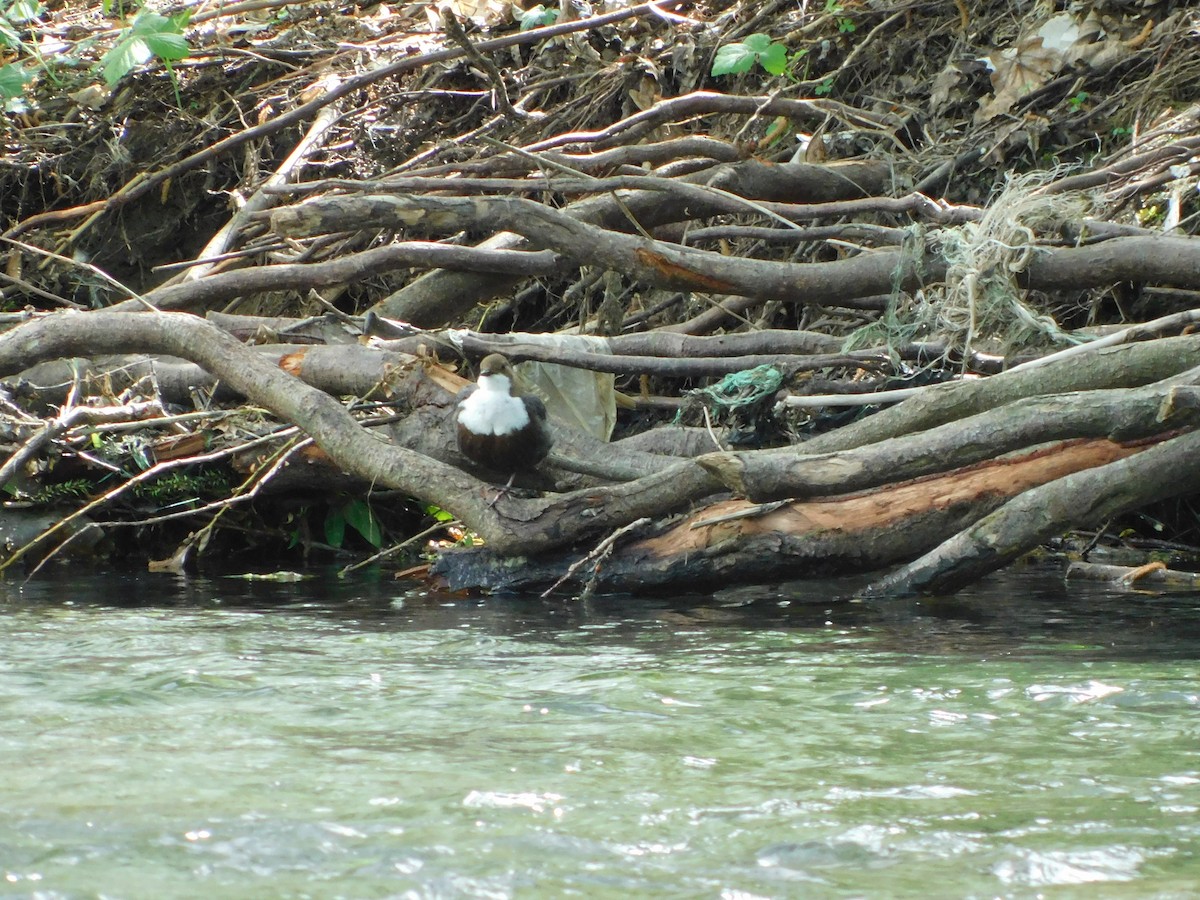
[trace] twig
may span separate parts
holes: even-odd
[[[757,504],[751,507],[703,519],[696,520],[689,525],[689,529],[696,529],[726,522],[749,518],[757,518],[771,513],[794,502],[793,498]]]
[[[227,448],[207,454],[162,462],[136,475],[66,516],[14,551],[0,563],[0,572],[5,571],[24,556],[38,543],[91,511],[104,505],[139,484],[149,481],[170,470],[188,465],[214,461],[288,435],[296,433],[299,429],[291,427],[232,448]]]
[[[789,408],[840,407],[863,406],[904,401],[921,393],[936,385],[922,387],[882,391],[865,394],[821,394],[788,396],[781,401]]]
[[[1063,358],[1105,347],[1113,346],[1172,330],[1180,329],[1200,321],[1200,310],[1190,310],[1161,317],[1146,323],[1141,323],[1094,340],[1079,344],[1051,354],[1011,367],[1006,373],[1019,372],[1059,361]]]
[[[293,443],[280,448],[276,452],[276,457],[265,471],[261,468],[253,473],[236,488],[229,497],[188,512],[194,514],[201,513],[215,507],[217,511],[213,518],[198,531],[189,537],[185,543],[203,549],[220,518],[237,503],[243,502],[256,496],[262,488],[287,462],[291,457],[301,450],[313,444],[313,439],[306,437],[300,440],[293,436]],[[248,484],[250,490],[245,490]]]
[[[702,406],[701,408],[703,415],[705,427],[709,437],[713,442],[718,451],[723,451],[726,449],[722,445],[719,438],[714,431],[709,410],[707,406]]]
[[[55,418],[45,423],[43,427],[23,443],[0,468],[0,485],[8,483],[22,464],[46,445],[75,427],[99,423],[124,422],[128,420],[163,413],[161,403],[156,400],[119,406],[97,408],[91,407],[72,406]]]
[[[79,310],[86,309],[84,305],[52,293],[22,279],[0,271],[0,278],[18,288],[26,294],[39,297],[57,305],[68,308]]]
[[[787,116],[792,118],[833,116],[853,126],[886,129],[893,121],[832,100],[799,100],[758,96],[736,96],[707,91],[697,91],[682,96],[666,99],[643,111],[638,112],[598,131],[564,133],[527,146],[528,151],[541,151],[572,144],[594,144],[602,146],[623,132],[632,132],[625,137],[630,140],[667,120],[716,113],[757,115],[762,113]]]
[[[147,194],[165,182],[247,142],[268,136],[297,122],[304,121],[323,107],[379,81],[433,64],[459,58],[465,54],[461,48],[449,48],[429,53],[405,57],[343,81],[337,88],[298,106],[272,119],[229,136],[153,173],[141,173],[109,198],[80,207],[32,216],[18,223],[4,234],[12,238],[45,222],[75,219],[91,213],[93,217],[125,205]],[[651,3],[643,3],[604,15],[534,29],[481,42],[475,48],[482,53],[535,42],[548,38],[601,27],[648,14],[661,15],[663,10]],[[76,229],[69,239],[76,240],[81,230]]]
[[[240,230],[254,214],[266,209],[276,202],[274,197],[267,192],[270,187],[286,183],[301,172],[308,157],[321,143],[326,134],[338,118],[338,108],[332,104],[319,111],[308,131],[288,156],[275,171],[209,241],[197,256],[202,258],[218,257],[226,251]],[[179,278],[184,282],[197,280],[207,274],[218,263],[210,262],[197,265],[186,270]],[[338,87],[339,79],[331,74],[323,80],[322,86],[326,94]]]
[[[384,549],[360,561],[347,566],[338,572],[338,577],[342,578],[359,569],[394,554],[402,549],[439,531],[463,524],[457,519],[446,522],[439,522],[401,542]]]
[[[56,252],[27,243],[8,236],[0,235],[0,239],[21,249],[53,259],[75,267],[81,268],[92,273],[142,305],[149,310],[158,311],[155,306],[138,293],[110,276],[99,268],[87,262],[62,255]]]
[[[539,596],[543,598],[548,597],[552,592],[569,579],[586,564],[594,559],[597,570],[602,561],[610,555],[617,540],[623,535],[652,521],[649,517],[642,517],[617,529],[598,543],[587,555],[571,565],[563,576]]]
[[[529,112],[516,109],[511,103],[503,75],[493,61],[484,56],[469,39],[451,7],[447,6],[441,9],[441,21],[446,34],[461,47],[469,60],[481,68],[492,84],[494,98],[502,114],[513,120],[527,120],[536,117]]]

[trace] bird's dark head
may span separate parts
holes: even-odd
[[[480,376],[484,376],[500,374],[512,378],[512,372],[511,367],[507,359],[501,354],[495,353],[489,355],[482,360],[479,371]]]
[[[513,386],[513,372],[508,360],[500,354],[492,354],[484,358],[480,366],[478,382],[480,389],[487,391],[497,391],[501,393],[511,393]]]

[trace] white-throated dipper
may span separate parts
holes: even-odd
[[[531,470],[546,457],[553,443],[553,437],[548,426],[546,409],[539,397],[514,394],[513,373],[507,359],[499,354],[491,354],[481,361],[477,386],[468,387],[461,392],[455,418],[458,448],[463,455],[480,466],[500,474],[507,474],[509,486],[518,472]]]

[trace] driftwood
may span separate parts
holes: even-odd
[[[760,496],[813,496],[825,499],[770,502],[733,500],[705,506],[659,535],[623,544],[587,577],[600,589],[627,590],[642,586],[717,584],[753,577],[782,579],[871,570],[915,556],[958,534],[937,553],[876,584],[875,593],[954,589],[1007,562],[1068,527],[1144,505],[1171,492],[1194,490],[1195,477],[1172,478],[1172,468],[1182,465],[1194,436],[1169,437],[1200,422],[1200,390],[1167,384],[1129,391],[1097,391],[1005,406],[904,440],[893,439],[838,453],[811,456],[769,453],[702,456],[695,463],[744,488],[748,470],[771,473],[768,484],[753,483]],[[545,582],[555,564],[523,570],[470,553],[464,561],[447,553],[436,570],[453,586],[519,590]],[[1002,550],[989,541],[988,524],[1004,515],[1014,517]],[[1061,511],[1057,517],[1030,518],[1041,502]],[[1027,448],[996,458],[990,443],[1003,450],[1007,440]],[[1114,489],[1102,502],[1092,494],[1110,478]],[[956,563],[958,578],[940,574]],[[833,496],[855,487],[865,488],[855,495]],[[557,567],[564,570],[571,560],[559,559]],[[978,526],[962,531],[990,513]]]
[[[872,585],[868,592],[879,594],[952,591],[1001,566],[1071,526],[1099,524],[1112,515],[1165,498],[1200,491],[1200,470],[1194,464],[1195,454],[1200,451],[1200,433],[1194,432],[1165,441],[1137,456],[1082,470],[1028,491],[918,559]]]
[[[706,587],[755,581],[792,579],[869,571],[911,557],[942,538],[958,532],[1021,491],[1087,467],[1101,465],[1139,451],[1137,447],[1098,439],[996,461],[971,469],[852,496],[761,505],[737,499],[710,504],[674,524],[661,534],[624,543],[592,570],[585,568],[577,580],[599,590],[625,590]],[[576,557],[525,561],[520,567],[487,553],[452,551],[443,555],[434,571],[454,589],[529,590],[560,579]],[[983,565],[976,576],[997,567]],[[893,594],[910,586],[894,585]]]
[[[1094,581],[1126,590],[1145,592],[1172,590],[1182,590],[1193,592],[1200,587],[1200,574],[1168,568],[1165,563],[1157,562],[1135,567],[1074,561],[1068,566],[1065,574],[1066,580]]]
[[[17,161],[3,168],[5,308],[0,342],[2,473],[10,491],[95,490],[34,536],[10,509],[0,529],[20,544],[0,564],[54,553],[52,536],[83,542],[104,526],[202,520],[171,559],[202,549],[224,511],[267,490],[341,491],[429,516],[454,516],[485,548],[442,550],[434,570],[450,585],[469,588],[672,588],[902,566],[877,578],[876,593],[952,589],[1063,530],[1192,489],[1200,345],[1195,309],[1099,339],[1083,324],[1191,308],[1200,285],[1200,249],[1191,208],[1200,106],[1176,109],[1154,99],[1194,80],[1175,12],[1150,22],[1112,10],[1101,35],[1063,56],[1039,86],[968,77],[953,66],[917,72],[932,34],[955,47],[995,33],[1004,45],[970,51],[1018,56],[1044,21],[1013,24],[1008,8],[847,10],[844,18],[808,5],[752,11],[655,3],[524,32],[502,15],[485,26],[515,32],[480,41],[451,16],[414,51],[403,13],[299,54],[284,73],[260,42],[210,107],[177,95],[219,78],[165,78],[157,60],[126,78],[108,109],[59,123],[15,120]],[[556,451],[512,493],[501,496],[458,455],[448,423],[473,361],[491,352],[618,376],[618,401],[638,418],[633,437],[608,443],[556,424]],[[169,471],[220,463],[245,481],[209,504],[97,515],[106,502]],[[712,56],[753,29],[781,43],[821,41],[821,54],[793,55],[786,93],[759,72],[712,74]],[[185,101],[206,114],[173,123],[172,150],[147,129],[122,147],[153,146],[154,159],[106,160],[110,116],[147,127],[137,96]],[[1050,148],[1048,121],[1073,144],[1100,145],[1088,171],[1034,171]],[[326,78],[331,53],[371,40],[373,69]],[[722,376],[746,397],[685,395]],[[93,451],[117,434],[137,449],[115,462]],[[366,175],[298,183],[316,162],[324,173]],[[59,209],[27,211],[28,199],[53,193]],[[243,82],[261,113],[248,127],[244,114]],[[890,407],[869,416],[834,415],[857,404]],[[236,6],[197,14],[196,23],[239,13]],[[90,143],[60,166],[76,132]],[[728,446],[747,435],[773,449]],[[900,59],[907,87],[887,83]],[[56,466],[88,477],[57,481]]]
[[[1104,503],[1056,495],[1057,507],[1093,517],[1147,502],[1173,483],[1161,466],[1178,465],[1191,443],[1171,436],[1196,425],[1197,369],[1180,371],[1200,357],[1200,338],[1184,337],[1096,350],[1102,365],[1090,371],[1086,359],[1046,365],[1037,371],[927,389],[922,399],[927,419],[951,419],[916,433],[912,418],[900,429],[877,415],[878,430],[855,449],[816,453],[770,451],[708,454],[689,460],[625,453],[624,483],[590,485],[539,499],[504,497],[492,507],[494,491],[442,461],[454,457],[443,423],[457,379],[434,377],[409,357],[405,392],[423,408],[412,432],[426,437],[419,453],[365,431],[332,396],[299,380],[312,347],[264,356],[264,348],[247,348],[211,324],[185,313],[72,313],[40,318],[0,336],[0,372],[13,372],[39,360],[137,348],[189,359],[256,404],[303,428],[338,467],[378,487],[392,488],[452,511],[488,542],[487,554],[445,555],[438,569],[453,587],[513,588],[558,579],[577,554],[563,549],[645,517],[661,523],[665,514],[699,503],[701,507],[659,534],[620,542],[588,578],[604,588],[701,583],[710,585],[753,577],[785,577],[881,566],[915,556],[992,512],[1021,509],[1041,492],[1070,491],[1076,477],[1092,492],[1107,474],[1084,479],[1074,473],[1112,471],[1141,490],[1123,487]],[[1067,524],[1055,518],[1043,528],[1014,528],[1018,537],[978,565],[996,564]],[[1067,371],[1092,373],[1092,383],[1136,384],[1159,378],[1145,387],[1057,393]],[[881,589],[917,589],[928,582],[899,576],[880,584]],[[751,500],[720,500],[727,489],[760,500],[801,497],[765,507]],[[571,446],[581,457],[611,455],[579,438]],[[509,555],[540,555],[538,562],[514,568]],[[882,437],[891,429],[908,437]],[[986,410],[963,417],[967,407]],[[392,377],[390,391],[405,383]]]

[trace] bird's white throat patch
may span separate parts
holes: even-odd
[[[506,435],[524,427],[530,423],[529,414],[522,399],[512,396],[510,392],[510,381],[507,376],[498,374],[479,377],[478,389],[461,403],[457,420],[472,433],[480,435]]]

